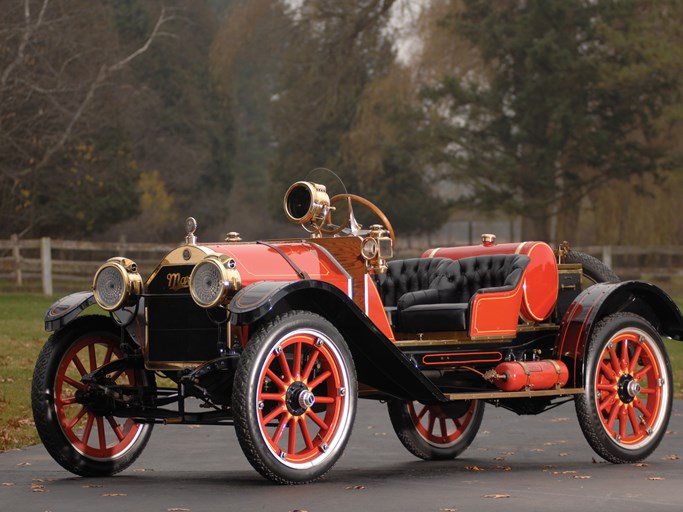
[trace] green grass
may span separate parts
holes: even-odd
[[[30,399],[30,391],[33,368],[38,355],[49,334],[43,330],[43,314],[54,300],[37,294],[0,293],[0,452],[10,449],[34,444],[38,442],[32,418]],[[683,342],[667,340],[666,344],[673,367],[675,392],[678,398],[683,398]],[[97,312],[95,308],[87,312]]]
[[[47,337],[43,327],[43,315],[53,300],[44,296],[35,294],[0,294],[0,451],[36,443],[38,439],[32,419],[30,395],[32,372],[38,354]]]

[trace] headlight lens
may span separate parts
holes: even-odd
[[[379,250],[377,242],[374,238],[365,238],[362,243],[361,248],[361,253],[364,259],[371,260],[377,257]]]
[[[142,278],[137,272],[137,266],[133,261],[125,258],[112,258],[99,268],[94,278],[93,285],[93,289],[96,301],[98,305],[107,311],[113,311],[127,305],[131,304],[134,298],[141,293],[142,287]]]
[[[239,289],[241,285],[240,277],[233,259],[223,255],[212,255],[205,258],[195,266],[190,276],[190,292],[193,299],[198,305],[204,308],[212,308],[223,305],[227,302],[227,299]]]

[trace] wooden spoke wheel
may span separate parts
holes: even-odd
[[[388,405],[391,422],[399,439],[406,448],[417,457],[427,460],[452,459],[458,456],[469,446],[476,436],[482,420],[485,402],[473,400],[466,402],[444,405],[424,405],[418,402],[411,402],[391,401]]]
[[[340,456],[350,435],[356,408],[357,390],[353,361],[343,338],[331,324],[321,317],[310,312],[296,311],[281,315],[260,329],[249,342],[240,360],[235,380],[233,403],[237,436],[248,460],[264,476],[279,483],[291,484],[308,482],[317,479],[328,471]]]
[[[145,447],[152,430],[152,425],[138,423],[128,418],[118,418],[101,410],[93,411],[88,404],[88,386],[82,382],[82,377],[124,356],[119,347],[119,331],[108,318],[101,316],[91,316],[79,318],[50,337],[40,354],[35,367],[32,386],[32,404],[34,417],[39,436],[52,457],[67,470],[82,476],[110,475],[122,471],[135,461]],[[110,385],[131,386],[146,384],[150,378],[144,371],[125,369],[107,374],[106,379]]]
[[[585,368],[585,383],[586,393],[577,397],[576,406],[580,425],[589,443],[597,453],[607,460],[616,463],[632,462],[644,459],[657,447],[665,433],[672,407],[672,372],[664,344],[655,329],[640,316],[630,313],[617,313],[607,317],[597,324],[590,339]]]

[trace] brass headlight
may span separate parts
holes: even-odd
[[[229,297],[241,288],[241,279],[236,267],[235,260],[224,255],[211,255],[206,257],[195,266],[191,274],[189,287],[192,298],[199,306],[207,309],[224,305]]]
[[[287,190],[284,200],[284,208],[287,218],[292,222],[303,225],[310,224],[317,229],[324,221],[330,209],[330,200],[325,186],[311,182],[301,181],[295,183]]]
[[[103,309],[107,311],[113,311],[125,306],[130,305],[134,302],[134,298],[140,295],[142,291],[142,279],[137,270],[137,265],[130,259],[118,257],[110,259],[98,269],[93,281],[93,290],[96,302]]]

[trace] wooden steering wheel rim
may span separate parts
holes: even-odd
[[[338,194],[330,198],[330,206],[334,206],[338,202],[345,199],[349,201],[349,213],[351,210],[351,202],[357,202],[371,210],[379,219],[385,228],[389,231],[389,235],[394,245],[396,242],[394,229],[386,215],[373,203],[363,197],[353,194],[344,193],[342,194]],[[347,215],[345,221],[337,228],[330,230],[321,229],[324,233],[333,235],[338,233],[344,229],[349,223],[349,215]]]

